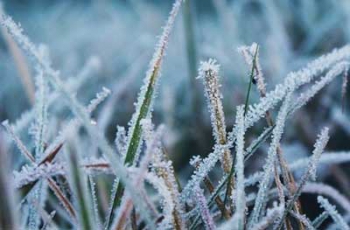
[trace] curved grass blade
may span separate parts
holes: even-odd
[[[136,111],[131,121],[131,126],[129,130],[128,137],[128,141],[127,148],[124,161],[124,165],[133,164],[138,153],[141,142],[142,129],[141,128],[141,120],[147,118],[150,114],[152,110],[152,104],[155,96],[154,94],[156,87],[160,74],[160,70],[162,62],[167,46],[170,34],[177,14],[180,8],[182,0],[176,0],[170,13],[168,20],[161,36],[158,44],[150,64],[145,78],[144,85],[141,89],[136,107]],[[116,207],[120,205],[121,200],[124,190],[124,186],[117,181],[116,179],[113,186],[117,186],[113,195],[112,193],[112,201],[111,205],[106,221],[105,227],[109,228],[114,215],[114,211]]]

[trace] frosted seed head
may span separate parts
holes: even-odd
[[[200,62],[200,66],[199,71],[198,69],[199,74],[197,78],[202,78],[214,76],[218,76],[218,74],[220,66],[215,59],[210,59],[207,61],[202,61]]]

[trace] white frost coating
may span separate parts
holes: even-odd
[[[34,162],[35,160],[31,153],[30,153],[26,147],[15,133],[13,129],[9,123],[8,120],[6,120],[2,122],[2,124],[10,135],[11,135],[11,137],[14,141],[16,145],[20,151],[29,161]]]
[[[314,148],[313,154],[309,162],[308,171],[312,180],[316,180],[316,171],[319,160],[328,142],[329,138],[329,130],[328,128],[324,128],[321,132],[321,134],[319,135],[317,140],[314,146],[315,150]]]
[[[345,99],[346,94],[347,90],[348,80],[348,76],[349,68],[347,68],[344,72],[343,76],[342,89],[341,91],[342,97],[343,102]]]
[[[70,92],[74,92],[78,90],[82,85],[85,82],[100,68],[100,59],[95,56],[91,56],[76,77],[72,78],[74,77],[68,79],[66,85],[68,89]],[[15,133],[19,134],[30,122],[35,116],[35,111],[36,110],[32,109],[23,113],[19,119],[17,119],[13,126]],[[59,97],[59,94],[56,92],[51,92],[47,97],[47,105],[48,107],[52,105]]]
[[[29,41],[28,37],[22,35],[23,31],[21,25],[17,25],[12,19],[12,18],[4,14],[1,17],[1,24],[5,26],[8,30],[9,34],[15,39],[25,52],[26,51],[29,55],[34,56],[42,61],[44,61],[42,55],[42,54],[39,49],[38,49]],[[45,62],[47,61],[46,59]]]
[[[350,230],[350,228],[347,224],[345,220],[343,218],[338,212],[335,207],[336,206],[331,205],[327,199],[321,196],[318,196],[317,199],[318,203],[327,211],[337,225],[343,230]]]
[[[44,178],[48,178],[55,175],[62,175],[66,173],[62,164],[50,163],[46,163],[39,166],[30,167],[28,166],[23,166],[20,172],[14,171],[14,184],[15,188],[19,188],[34,181]]]
[[[344,61],[337,64],[328,71],[327,74],[318,81],[317,81],[305,92],[300,94],[300,95],[295,101],[291,107],[292,107],[291,113],[302,107],[324,87],[331,82],[331,81],[344,72],[349,68],[350,64],[349,62],[345,61]]]
[[[320,163],[316,166],[318,167],[321,165],[327,165],[343,163],[350,162],[350,152],[344,151],[340,152],[331,152],[321,155],[319,162]],[[297,170],[306,167],[309,161],[308,158],[303,158],[298,160],[297,160],[290,164],[289,166],[291,171]],[[245,180],[245,186],[249,186],[253,185],[258,182],[262,178],[263,174],[263,172],[257,172],[250,176]]]
[[[252,43],[252,45],[250,46],[241,46],[237,48],[237,51],[242,54],[246,63],[250,66],[254,63],[253,62],[254,54],[258,46],[257,43]]]
[[[272,136],[272,140],[269,148],[266,162],[264,166],[264,173],[262,178],[259,184],[259,189],[255,203],[251,218],[248,224],[248,228],[258,223],[263,206],[265,205],[266,199],[270,185],[271,177],[274,171],[274,162],[276,158],[276,153],[278,145],[279,146],[282,135],[284,128],[287,114],[292,94],[289,92],[278,114],[276,122],[276,126],[273,131]]]
[[[142,127],[142,131],[143,137],[145,140],[147,145],[149,146],[154,139],[155,139],[154,134],[154,126],[151,120],[146,118],[141,120],[140,123]]]
[[[268,138],[268,133],[272,131],[270,130],[274,127],[269,127],[265,129],[257,138],[252,141],[250,145],[246,148],[246,150],[245,154],[252,152],[254,148],[256,148],[257,145],[261,142]]]
[[[171,213],[173,225],[176,228],[185,228],[184,213],[184,209],[183,205],[179,200],[180,195],[178,185],[175,178],[173,169],[172,162],[167,159],[164,155],[162,148],[161,138],[164,131],[164,126],[160,125],[154,133],[154,126],[150,119],[143,119],[141,122],[143,131],[143,135],[147,145],[147,150],[145,155],[142,159],[140,163],[140,167],[141,173],[147,171],[149,162],[152,162],[152,171],[157,175],[163,179],[167,187],[170,192],[173,204],[173,209]]]
[[[235,195],[236,213],[235,211],[236,220],[234,223],[236,229],[244,229],[244,224],[246,204],[244,186],[244,129],[244,106],[239,106],[237,109],[236,122],[235,129],[237,130],[236,149],[236,163],[235,167],[236,175],[236,190],[233,194]]]
[[[215,137],[216,144],[226,144],[226,128],[224,115],[222,103],[221,99],[222,97],[220,90],[219,78],[219,71],[220,67],[214,59],[209,59],[208,61],[200,62],[200,66],[198,70],[199,74],[197,78],[203,79],[203,83],[205,88],[205,97],[206,95],[209,110],[212,124],[214,139]]]
[[[115,141],[115,145],[118,152],[121,156],[121,159],[125,160],[126,144],[126,132],[125,127],[121,126],[117,126],[117,129]]]
[[[81,123],[80,122],[77,118],[73,118],[75,119],[70,120],[62,129],[57,136],[51,143],[47,149],[45,150],[44,157],[51,153],[54,150],[66,140],[67,132],[71,129],[69,128],[77,126]],[[107,88],[103,88],[101,92],[97,93],[96,98],[92,100],[91,101],[90,103],[85,110],[86,110],[86,113],[90,114],[96,109],[98,105],[104,101],[106,97],[110,94],[110,92]]]
[[[219,73],[220,66],[215,59],[210,59],[207,61],[202,61],[200,62],[199,75],[197,78],[197,79],[201,78],[205,78],[206,77],[208,72],[211,72],[211,76],[212,75],[218,76],[218,71]]]
[[[97,229],[102,229],[102,224],[99,216],[98,203],[96,191],[96,185],[92,177],[93,176],[88,176],[89,183],[90,187],[90,190],[92,202],[93,212],[95,222],[96,220],[96,226],[99,228]]]
[[[220,158],[221,158],[225,150],[229,149],[229,147],[227,146],[217,145],[214,147],[214,151],[210,153],[207,157],[202,160],[201,163],[192,175],[191,178],[186,185],[183,190],[181,194],[181,198],[182,202],[184,202],[188,200],[192,200],[193,190],[194,187],[199,185],[212,169]]]
[[[101,92],[97,93],[95,98],[94,99],[90,101],[90,103],[87,107],[88,112],[90,113],[94,110],[95,110],[97,106],[101,103],[110,95],[111,91],[108,89],[104,87],[103,87]]]
[[[204,191],[198,186],[197,185],[194,189],[195,200],[197,201],[197,204],[199,208],[201,216],[202,219],[205,224],[205,226],[206,230],[211,230],[216,229],[214,222],[210,213],[209,209],[207,205],[207,202],[204,195]]]
[[[315,194],[326,196],[331,198],[335,201],[348,213],[350,213],[350,202],[347,197],[346,197],[337,190],[334,188],[328,185],[321,183],[316,183],[308,182],[303,188],[303,193],[317,193]]]
[[[169,39],[170,34],[172,30],[176,17],[180,9],[181,4],[183,0],[177,0],[173,5],[172,9],[167,20],[166,24],[155,48],[155,51],[153,55],[152,59],[149,64],[149,67],[147,71],[146,76],[144,79],[144,83],[139,93],[136,105],[136,111],[133,115],[129,123],[130,127],[128,131],[128,142],[127,146],[131,146],[131,139],[136,127],[137,120],[141,113],[141,107],[144,103],[146,99],[146,93],[149,87],[153,87],[156,88],[157,83],[160,75],[162,62],[167,46]],[[151,100],[149,109],[146,117],[149,117],[152,111],[154,98],[155,98],[156,90],[154,89]],[[137,161],[139,151],[137,151],[134,161]]]
[[[245,61],[248,65],[251,68],[254,63],[254,69],[253,71],[255,72],[253,76],[257,83],[257,87],[262,97],[266,96],[266,85],[261,66],[259,59],[259,48],[257,44],[258,43],[254,43],[250,46],[242,46],[238,48],[238,52],[242,54],[245,60]],[[255,60],[253,64],[253,62],[255,56]]]
[[[219,66],[214,59],[209,59],[208,61],[200,63],[199,74],[198,78],[202,78],[205,89],[205,94],[210,114],[213,132],[214,137],[216,145],[227,145],[227,137],[225,120],[223,108],[221,98],[222,100],[222,96],[220,91],[219,76]],[[231,168],[232,164],[232,158],[229,150],[226,150],[222,156],[221,161],[223,169],[225,173],[230,173]]]
[[[296,78],[303,75],[308,76],[307,74],[312,74],[316,75],[315,71],[318,73],[326,70],[322,68],[322,64],[331,67],[326,62],[330,62],[334,63],[350,56],[350,46],[346,46],[339,50],[335,50],[331,53],[323,56],[308,65],[308,67],[301,70],[295,73],[288,75],[291,78]],[[335,77],[341,73],[349,65],[348,62],[341,62],[331,69],[319,82],[314,85],[305,93],[300,95],[300,96],[296,101],[289,112],[294,112],[303,105],[310,99],[325,85]],[[259,116],[254,118],[255,120],[251,120],[249,123],[251,127],[261,117],[265,116],[265,112],[264,108],[269,104],[268,99],[263,98],[259,101],[261,102],[254,107],[263,109]],[[254,184],[261,178],[262,173],[257,173],[250,177],[246,181],[246,186]],[[339,159],[334,158],[331,156],[325,156],[325,158],[321,157],[321,164],[322,162],[326,163],[322,159],[326,159],[331,158],[335,163],[344,161],[348,161],[348,156],[343,154]],[[289,85],[285,83],[276,86],[275,90],[266,95],[278,95],[281,86],[285,91]],[[229,135],[229,141],[228,146],[231,146],[236,137],[236,130],[234,129]],[[211,157],[212,159],[205,160],[213,163],[214,165],[219,158],[217,158],[215,162],[214,156],[210,154],[207,158]],[[307,161],[297,161],[300,166],[296,166],[296,168],[304,167]],[[317,67],[323,70],[318,69],[318,71],[314,70],[311,72],[307,72],[306,69],[311,68],[315,68]],[[203,162],[199,167],[199,169],[204,170],[207,166]],[[283,90],[283,95],[280,99],[275,101],[273,106],[277,105],[278,101],[283,99],[285,93]],[[245,130],[249,127],[246,120],[245,126]],[[249,115],[249,112],[246,114]]]
[[[200,156],[198,155],[193,156],[191,159],[190,158],[189,164],[194,167],[196,167],[199,163],[200,165],[200,163],[202,160]]]
[[[294,91],[302,85],[308,83],[320,74],[326,70],[330,68],[335,64],[341,61],[350,57],[350,44],[339,49],[336,49],[329,53],[318,58],[312,62],[302,69],[296,72],[292,72],[288,74],[283,83],[276,85],[275,89],[266,94],[266,97],[261,98],[259,102],[253,105],[250,105],[248,111],[246,115],[245,130],[252,126],[261,118],[264,117],[266,112],[274,107],[284,98],[287,93],[288,89]],[[233,140],[235,137],[235,131],[230,133],[230,140]]]
[[[267,227],[271,225],[281,216],[284,211],[284,207],[280,205],[280,206],[275,207],[272,209],[268,209],[267,211],[267,215],[261,219],[259,223],[256,224],[250,229],[255,230],[263,230],[267,228]]]
[[[35,112],[36,116],[35,123],[35,157],[37,160],[41,158],[43,154],[44,150],[44,145],[45,139],[48,120],[47,115],[47,111],[48,107],[46,101],[46,100],[48,93],[48,86],[46,80],[44,79],[43,72],[41,68],[37,68],[36,84],[37,89],[35,97],[36,97],[35,102]]]
[[[311,230],[315,230],[315,226],[314,228],[309,218],[304,214],[302,215],[293,211],[288,212],[294,217],[303,223],[306,228],[306,229]]]
[[[171,229],[172,227],[172,221],[171,216],[172,218],[172,213],[175,207],[175,204],[173,199],[171,193],[166,185],[164,180],[153,173],[152,172],[148,172],[147,174],[146,172],[145,178],[148,182],[152,184],[152,185],[159,193],[163,198],[162,203],[163,203],[162,207],[164,216],[164,218],[162,222],[158,224],[157,229]]]
[[[308,165],[305,173],[303,174],[298,187],[292,196],[288,201],[285,212],[284,213],[282,217],[282,218],[278,224],[280,227],[283,225],[283,221],[292,208],[294,204],[300,195],[302,191],[302,189],[309,179],[311,176],[311,179],[315,180],[316,178],[316,168],[320,157],[323,152],[325,147],[328,142],[329,139],[328,128],[324,128],[319,136],[314,146],[315,148],[313,152],[313,154],[308,161]]]

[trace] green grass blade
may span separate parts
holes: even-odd
[[[142,131],[141,126],[141,120],[147,118],[150,114],[152,110],[152,103],[154,99],[155,95],[154,94],[160,74],[159,74],[162,62],[168,42],[170,33],[172,29],[176,16],[181,6],[182,0],[176,0],[171,11],[165,27],[162,34],[160,38],[156,49],[152,59],[149,65],[149,69],[147,73],[145,78],[144,85],[141,89],[136,107],[136,111],[131,121],[131,126],[129,130],[128,137],[128,142],[125,155],[124,164],[127,165],[133,164],[140,148]],[[114,210],[120,205],[122,196],[124,191],[124,186],[116,180],[115,181],[113,186],[117,186],[114,194],[112,194],[112,199],[111,206],[109,212],[107,216],[106,223],[105,227],[108,229],[114,217]]]

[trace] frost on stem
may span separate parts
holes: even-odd
[[[92,201],[93,213],[94,219],[96,223],[96,225],[98,229],[102,229],[102,224],[99,215],[98,203],[96,191],[96,185],[94,181],[92,176],[90,174],[88,177],[89,182],[89,186],[90,196]]]
[[[300,86],[310,82],[320,74],[327,70],[336,64],[350,57],[350,44],[339,49],[334,49],[331,53],[324,55],[313,61],[308,64],[307,66],[296,72],[292,72],[288,74],[283,83],[276,85],[274,90],[267,93],[265,97],[261,98],[259,102],[255,104],[250,106],[245,118],[246,129],[253,126],[259,119],[265,116],[265,112],[275,107],[286,95],[289,90],[293,91],[299,88]],[[231,132],[228,139],[234,139],[235,132]]]
[[[81,70],[77,75],[76,77],[69,78],[66,83],[67,87],[70,92],[74,92],[78,90],[83,84],[85,82],[100,68],[100,61],[97,57],[91,56],[87,61]],[[18,134],[21,133],[24,128],[29,124],[31,120],[35,118],[35,109],[31,109],[21,114],[20,118],[16,120],[16,121],[13,126],[14,131]],[[49,107],[59,98],[59,94],[58,93],[54,91],[47,95],[46,102],[47,100],[47,107]]]
[[[34,157],[32,155],[27,149],[25,145],[23,143],[15,133],[12,127],[9,123],[8,120],[6,120],[2,122],[2,126],[4,126],[6,130],[10,135],[13,140],[20,151],[23,155],[24,156],[25,156],[28,161],[33,162],[35,161]]]
[[[335,201],[348,213],[350,213],[350,202],[347,197],[340,193],[339,191],[332,187],[328,185],[322,183],[318,183],[308,182],[303,188],[303,193],[311,193],[329,197],[330,198],[331,198]]]
[[[312,180],[316,181],[316,173],[317,165],[322,154],[328,142],[329,138],[329,130],[328,128],[324,128],[319,135],[317,140],[314,146],[315,150],[314,148],[313,154],[310,160],[308,168],[308,171]]]
[[[150,172],[145,175],[145,180],[146,180],[157,190],[159,195],[162,196],[162,202],[161,200],[163,213],[164,214],[164,218],[161,222],[157,224],[158,228],[156,229],[172,229],[175,227],[172,223],[172,219],[174,208],[174,201],[170,191],[166,185],[166,183],[163,178],[162,178],[158,176],[154,173]]]
[[[139,148],[141,139],[141,128],[140,123],[142,119],[150,117],[156,92],[156,87],[159,80],[162,62],[163,60],[169,39],[170,34],[172,30],[175,20],[181,5],[182,0],[176,0],[170,13],[168,19],[161,35],[156,46],[152,59],[149,64],[149,68],[144,79],[144,83],[140,91],[135,108],[136,108],[136,112],[134,113],[130,122],[130,127],[128,131],[128,138],[127,151],[125,159],[125,163],[129,164],[133,164],[138,157]]]
[[[282,105],[277,117],[276,126],[273,131],[272,136],[272,140],[269,148],[266,162],[264,166],[264,171],[263,176],[259,184],[259,189],[249,224],[249,227],[257,223],[260,217],[263,208],[266,202],[266,198],[271,184],[271,175],[273,175],[274,167],[274,162],[276,158],[277,148],[279,146],[280,142],[284,129],[285,123],[290,102],[292,95],[290,91]]]
[[[14,184],[15,188],[20,188],[28,184],[44,178],[49,178],[56,175],[65,175],[65,170],[62,164],[56,163],[48,163],[38,166],[31,167],[27,165],[26,165],[21,168],[21,171],[15,171],[13,172],[14,176]]]
[[[125,127],[121,126],[117,126],[117,129],[115,141],[115,145],[119,154],[121,155],[121,159],[124,159],[125,155],[126,147],[126,132]]]
[[[245,198],[244,183],[244,132],[244,107],[240,105],[237,109],[236,122],[237,137],[236,146],[236,163],[235,167],[236,175],[236,190],[235,194],[236,214],[235,212],[236,219],[235,223],[236,225],[236,229],[244,229],[244,224],[246,204]]]
[[[349,68],[350,64],[348,61],[343,61],[338,63],[333,67],[322,77],[317,81],[308,89],[304,92],[300,94],[300,95],[295,101],[291,107],[290,112],[288,113],[292,113],[303,106],[323,88],[332,81],[338,76],[343,73],[345,74]]]
[[[198,186],[194,188],[194,193],[196,201],[200,211],[201,217],[204,223],[205,223],[205,227],[207,230],[211,230],[216,229],[215,226],[213,219],[210,213],[209,209],[207,205],[207,202],[204,195],[204,191]]]
[[[303,175],[301,179],[301,181],[297,190],[290,201],[291,203],[295,203],[294,202],[300,194],[303,187],[309,179],[310,177],[314,182],[316,179],[316,171],[318,163],[322,153],[323,153],[329,139],[329,132],[328,128],[324,128],[318,136],[318,138],[314,146],[314,149],[313,154],[308,162],[308,165],[306,171]]]
[[[15,23],[12,18],[5,15],[1,19],[1,23],[7,28],[9,32],[23,49],[28,52],[38,66],[43,69],[44,74],[46,75],[48,80],[55,90],[63,96],[66,100],[67,104],[75,115],[81,122],[84,126],[92,139],[94,139],[103,153],[107,156],[110,162],[115,167],[110,167],[113,171],[122,181],[128,191],[130,196],[136,199],[140,196],[138,192],[133,187],[129,180],[127,171],[124,166],[115,155],[115,151],[110,147],[108,142],[97,127],[91,124],[90,114],[88,113],[86,109],[76,98],[65,85],[60,78],[60,73],[52,68],[49,59],[43,57],[37,48],[22,32],[23,32],[22,28]],[[154,226],[154,222],[149,222],[149,213],[145,212],[140,212],[140,214],[150,227]],[[146,210],[146,203],[141,199],[137,204],[142,210]]]
[[[284,210],[284,207],[281,205],[267,210],[266,216],[262,218],[260,222],[254,225],[251,229],[256,230],[262,230],[266,229],[270,226],[273,225],[276,220],[280,217]]]
[[[341,92],[342,96],[342,110],[344,113],[345,105],[346,96],[348,81],[348,77],[349,73],[348,72],[348,67],[345,71],[344,76],[343,74],[343,79]]]
[[[41,158],[44,151],[44,145],[48,121],[47,120],[47,104],[46,100],[48,93],[48,86],[43,74],[42,68],[38,68],[38,73],[36,79],[36,86],[37,88],[35,104],[36,113],[35,128],[35,158],[37,159]]]
[[[283,222],[287,215],[291,210],[295,202],[296,202],[302,191],[302,189],[309,179],[311,177],[312,181],[316,179],[316,168],[320,158],[322,154],[329,139],[328,128],[324,128],[321,132],[316,142],[312,157],[310,158],[306,171],[303,175],[300,182],[298,187],[291,198],[288,201],[287,206],[279,223],[279,227],[282,228]]]
[[[227,138],[225,120],[223,108],[221,98],[222,100],[222,95],[220,91],[219,75],[219,71],[220,67],[214,59],[210,59],[207,61],[201,62],[198,70],[199,74],[198,78],[203,79],[203,83],[205,88],[205,96],[206,96],[210,114],[213,131],[213,135],[215,139],[217,145],[223,145],[227,144]],[[232,162],[230,151],[226,150],[223,155],[222,159],[221,159],[224,171],[229,174],[231,168]]]
[[[155,133],[153,130],[153,125],[150,119],[142,119],[142,125],[144,134],[143,135],[147,145],[147,149],[145,158],[147,156],[151,157],[152,161],[152,171],[159,177],[163,179],[166,186],[170,192],[173,203],[173,209],[171,213],[172,219],[172,223],[175,229],[184,229],[184,208],[182,204],[179,199],[180,197],[178,185],[176,181],[175,174],[171,161],[167,159],[162,149],[161,139],[161,135],[164,129],[164,126],[160,125]],[[145,168],[145,164],[141,164],[144,160],[139,164]]]
[[[181,194],[181,197],[182,201],[186,201],[191,200],[193,199],[192,194],[193,196],[193,187],[198,186],[214,167],[217,162],[221,157],[224,153],[226,151],[227,151],[230,146],[225,146],[217,145],[219,146],[214,146],[214,151],[210,153],[207,157],[202,160],[192,175],[190,180],[188,181]]]
[[[304,214],[304,215],[297,213],[293,211],[288,212],[295,218],[302,223],[303,223],[304,227],[305,225],[308,230],[315,230],[315,228],[313,227],[311,222],[309,218]]]
[[[50,146],[46,149],[44,154],[42,155],[46,156],[44,158],[54,151],[61,145],[63,144],[66,139],[66,137],[71,127],[76,127],[77,129],[80,124],[79,120],[76,117],[65,124],[55,139],[51,142]],[[101,103],[107,98],[110,93],[110,92],[107,88],[103,88],[102,91],[96,94],[96,98],[92,99],[86,109],[87,113],[91,114],[94,110],[96,110],[97,106]],[[93,123],[92,119],[89,123]]]
[[[339,214],[334,205],[331,205],[327,199],[321,196],[318,196],[317,199],[318,203],[327,211],[334,221],[339,227],[341,229],[345,230],[349,230],[350,228],[346,222],[340,214]]]
[[[258,43],[254,43],[250,46],[242,46],[238,48],[238,52],[240,52],[243,56],[248,66],[252,67],[253,72],[253,76],[256,83],[261,96],[261,97],[265,97],[266,95],[266,86],[265,81],[261,67],[261,65],[259,59],[259,46],[256,44]]]
[[[219,74],[219,66],[216,62],[216,60],[210,59],[208,61],[200,63],[199,74],[198,78],[202,78],[205,88],[205,94],[208,101],[208,105],[210,112],[213,130],[213,134],[217,144],[226,144],[226,128],[224,115],[223,108],[221,100],[222,96],[220,90],[219,77],[218,72]]]
[[[318,166],[323,165],[327,165],[338,164],[348,162],[350,162],[350,152],[331,152],[333,153],[329,153],[321,155]],[[308,158],[304,158],[297,160],[290,164],[290,171],[294,171],[307,167],[309,160]],[[250,176],[245,180],[245,186],[251,186],[257,183],[263,177],[264,173],[262,172],[257,172]]]
[[[124,160],[124,164],[133,165],[137,160],[139,156],[142,133],[141,126],[141,119],[150,118],[153,106],[153,102],[155,97],[157,85],[159,80],[162,61],[168,44],[170,33],[171,32],[177,15],[181,7],[182,0],[176,0],[172,8],[165,26],[157,44],[152,59],[149,64],[149,68],[144,79],[144,83],[140,90],[135,108],[135,112],[132,117],[129,123],[130,129],[129,127],[128,133],[126,151]],[[112,200],[110,210],[107,216],[106,226],[109,227],[111,219],[113,219],[115,209],[120,203],[124,190],[124,186],[115,179],[114,186],[115,188],[112,194]]]
[[[97,93],[95,98],[90,101],[90,103],[87,108],[88,112],[90,113],[94,110],[95,110],[98,105],[100,104],[110,95],[111,91],[107,88],[103,87],[101,92]]]

